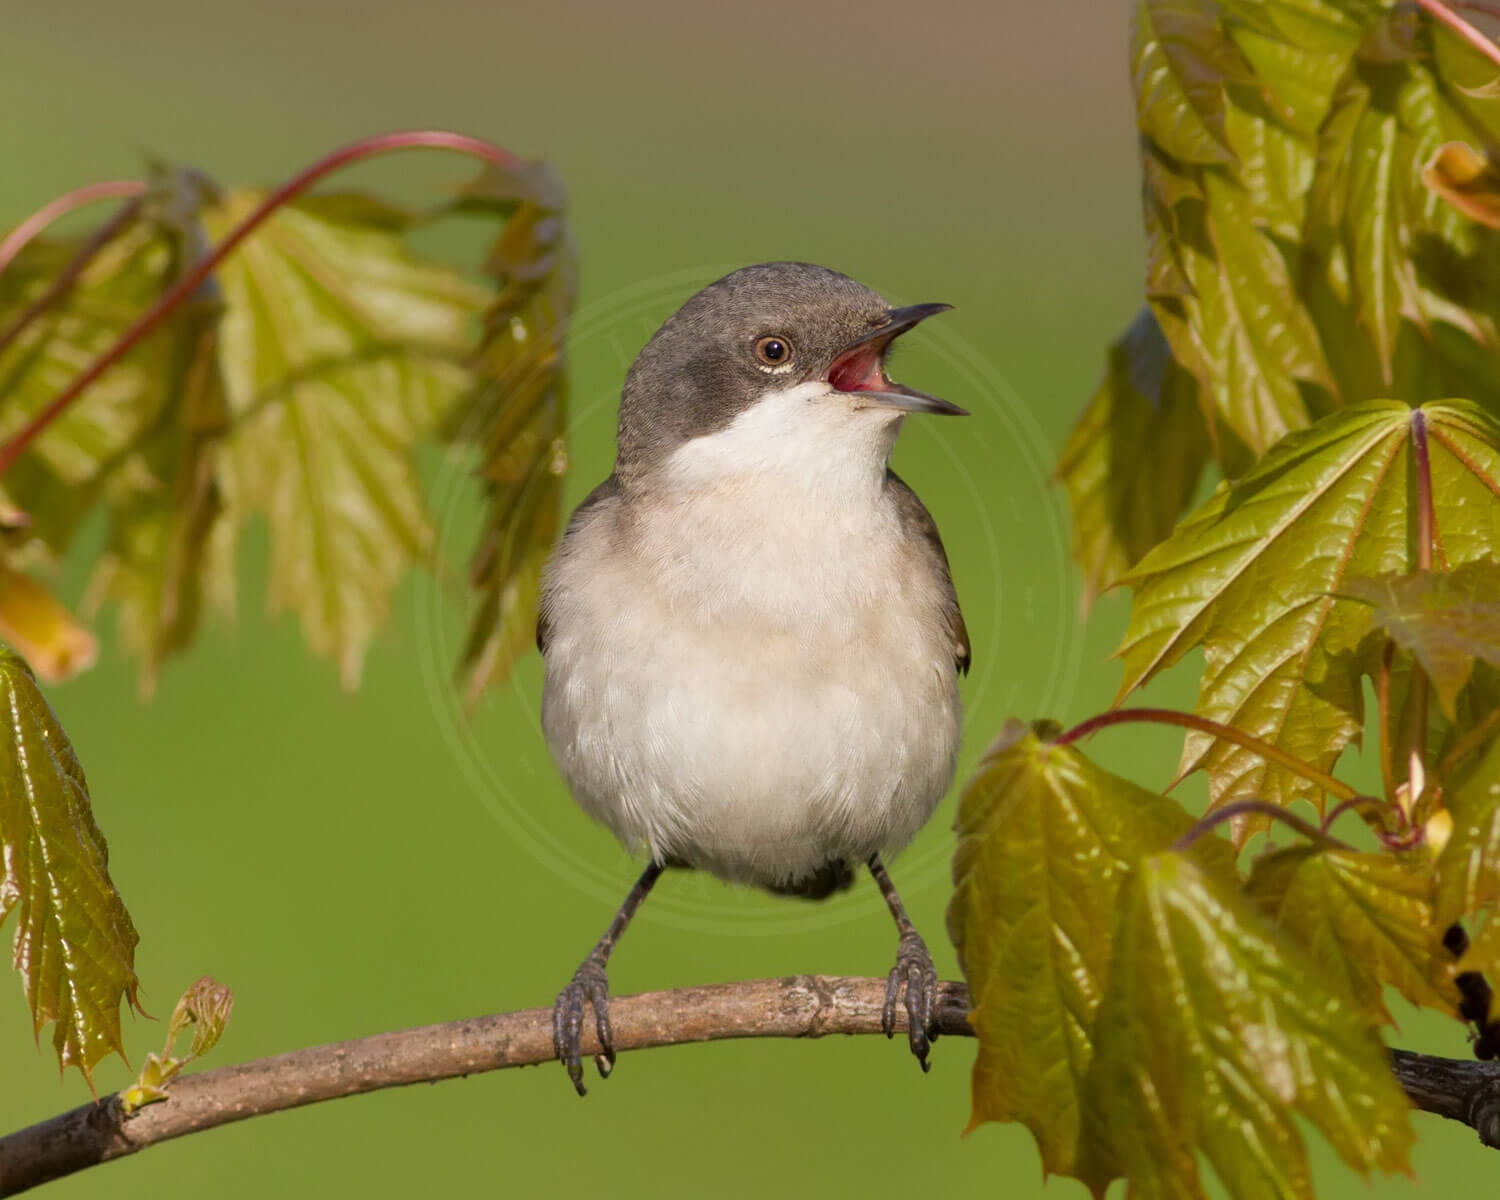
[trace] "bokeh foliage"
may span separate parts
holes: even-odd
[[[85,1071],[119,1043],[119,1004],[135,997],[134,930],[112,882],[76,759],[37,689],[32,671],[60,680],[93,662],[94,637],[44,586],[44,570],[66,556],[91,514],[102,513],[106,533],[86,603],[114,610],[124,644],[140,656],[142,690],[150,691],[166,658],[190,645],[206,608],[233,604],[237,537],[250,520],[264,520],[269,536],[269,609],[295,613],[310,649],[334,659],[344,686],[356,687],[366,647],[388,617],[393,590],[411,566],[438,566],[415,455],[424,442],[448,444],[452,456],[475,458],[489,511],[472,570],[475,598],[469,648],[460,667],[471,697],[505,675],[532,638],[540,564],[557,528],[566,455],[563,339],[573,300],[573,266],[560,186],[540,163],[486,172],[447,203],[419,212],[358,193],[317,194],[282,203],[127,356],[41,429],[0,480],[0,638],[18,650],[0,661],[14,700],[0,798],[0,838],[6,858],[0,917],[20,908],[15,957],[38,1027],[56,1020],[59,1061]],[[0,443],[26,432],[72,381],[265,202],[265,191],[223,188],[194,170],[157,167],[111,226],[109,238],[31,239],[0,273]],[[484,269],[467,273],[416,255],[409,235],[441,218],[484,221],[492,231]]]
[[[252,518],[266,521],[271,545],[270,607],[296,613],[310,648],[335,660],[345,687],[356,686],[365,649],[387,615],[393,588],[409,566],[431,564],[431,529],[413,464],[419,445],[434,441],[478,445],[492,513],[475,561],[476,611],[466,670],[477,688],[503,677],[530,636],[538,556],[550,543],[560,501],[555,481],[565,465],[562,341],[575,287],[561,189],[542,165],[488,172],[445,204],[420,212],[355,193],[313,195],[283,205],[141,346],[49,425],[5,475],[3,501],[28,519],[5,539],[10,564],[55,561],[69,549],[82,519],[99,505],[108,512],[110,536],[91,591],[91,608],[116,607],[125,643],[141,655],[143,685],[149,689],[164,659],[189,643],[205,602],[233,598],[235,535]],[[92,259],[76,286],[0,352],[0,438],[16,434],[163,292],[265,199],[257,189],[223,189],[191,170],[155,170],[137,219]],[[0,276],[0,330],[41,294],[88,239],[32,240]],[[407,245],[411,232],[449,216],[488,221],[496,231],[482,272],[468,273],[418,257]],[[15,640],[38,623],[19,589],[0,596],[0,628]]]

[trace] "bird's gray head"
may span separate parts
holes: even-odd
[[[620,411],[617,473],[624,483],[648,476],[689,443],[719,435],[718,441],[732,440],[737,467],[794,462],[805,453],[867,453],[884,459],[903,415],[914,412],[964,414],[960,407],[893,382],[885,373],[885,353],[895,337],[949,305],[927,304],[893,309],[874,291],[842,274],[810,264],[783,262],[746,267],[716,281],[697,293],[660,328],[640,353],[627,375]]]

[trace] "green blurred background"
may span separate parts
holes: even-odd
[[[619,377],[652,328],[703,281],[744,262],[805,258],[852,273],[898,301],[949,300],[959,309],[903,344],[901,376],[975,410],[968,422],[910,422],[896,460],[943,528],[975,646],[962,774],[1009,714],[1078,720],[1108,704],[1119,675],[1107,658],[1123,626],[1125,601],[1110,596],[1082,623],[1049,462],[1101,369],[1103,349],[1139,303],[1141,254],[1123,0],[981,3],[593,4],[564,0],[522,7],[448,0],[411,4],[273,0],[237,6],[169,0],[12,3],[5,6],[0,226],[78,183],[138,172],[142,153],[200,166],[225,183],[271,183],[339,143],[380,129],[445,125],[550,159],[568,182],[583,269],[574,348],[574,503],[609,469]],[[341,694],[332,665],[309,657],[292,622],[263,615],[263,544],[250,537],[237,622],[212,626],[144,704],[107,624],[101,666],[51,694],[86,763],[117,880],[143,934],[139,962],[147,1006],[160,1015],[201,972],[232,985],[239,1007],[214,1060],[221,1063],[404,1026],[548,1003],[606,923],[638,868],[573,806],[550,766],[538,730],[536,656],[465,721],[449,681],[463,624],[462,559],[477,514],[473,487],[434,456],[427,475],[450,569],[407,582],[355,696]],[[963,1188],[1022,1197],[1044,1191],[1037,1155],[1024,1130],[989,1126],[963,1140],[972,1045],[944,1040],[925,1079],[899,1043],[828,1040],[720,1044],[631,1055],[580,1104],[556,1065],[335,1102],[199,1135],[53,1185],[57,1195],[187,1195],[489,1193],[613,1196],[890,1195]],[[617,993],[791,972],[883,974],[896,948],[889,920],[870,886],[821,907],[762,898],[686,874],[669,876],[631,930],[611,970]],[[87,1099],[86,1087],[33,1047],[19,985],[0,985],[0,1127],[21,1126]],[[957,973],[943,930],[952,798],[893,872],[945,975]],[[1429,1190],[1492,1179],[1496,1161],[1466,1129],[1421,1116],[1416,1169]],[[349,179],[415,199],[465,175],[466,166],[418,155],[364,169]],[[1118,733],[1092,747],[1111,767],[1160,785],[1175,763],[1176,737]],[[1316,1150],[1324,1195],[1406,1196],[1417,1186],[1400,1178],[1365,1187]],[[1462,1055],[1456,1025],[1407,1017],[1402,1043]],[[162,1026],[135,1018],[126,1027],[135,1060],[158,1043]],[[1191,703],[1192,679],[1180,674],[1152,691],[1161,702]],[[82,546],[63,587],[76,600],[89,556]],[[102,1090],[130,1078],[114,1060],[98,1072]],[[457,233],[433,245],[453,257],[474,251]],[[1060,1181],[1047,1194],[1084,1195]]]

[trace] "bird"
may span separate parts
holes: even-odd
[[[950,304],[895,306],[850,276],[803,262],[769,262],[738,269],[695,293],[648,341],[626,374],[620,401],[615,469],[576,509],[543,571],[536,638],[544,660],[542,727],[548,749],[577,804],[649,861],[618,912],[554,1003],[554,1047],[580,1097],[585,1094],[581,1047],[586,1008],[594,1012],[601,1077],[615,1066],[606,966],[624,930],[665,870],[686,867],[785,896],[822,900],[853,885],[857,866],[868,867],[898,927],[897,960],[888,978],[881,1024],[890,1038],[903,999],[911,1051],[927,1071],[938,979],[929,949],[909,917],[884,863],[927,822],[952,782],[961,733],[960,675],[970,667],[971,647],[942,540],[924,503],[888,466],[898,432],[910,414],[968,415],[960,406],[897,383],[886,372],[886,354],[895,339]]]

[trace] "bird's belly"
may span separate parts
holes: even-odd
[[[623,601],[617,591],[609,613],[578,614],[551,632],[542,718],[549,745],[579,803],[628,844],[646,847],[659,860],[676,859],[731,880],[773,885],[801,879],[835,858],[854,862],[904,846],[931,814],[951,781],[958,741],[959,707],[951,650],[915,609],[894,601],[790,632],[772,625],[756,630],[701,618],[685,620],[645,594]]]

